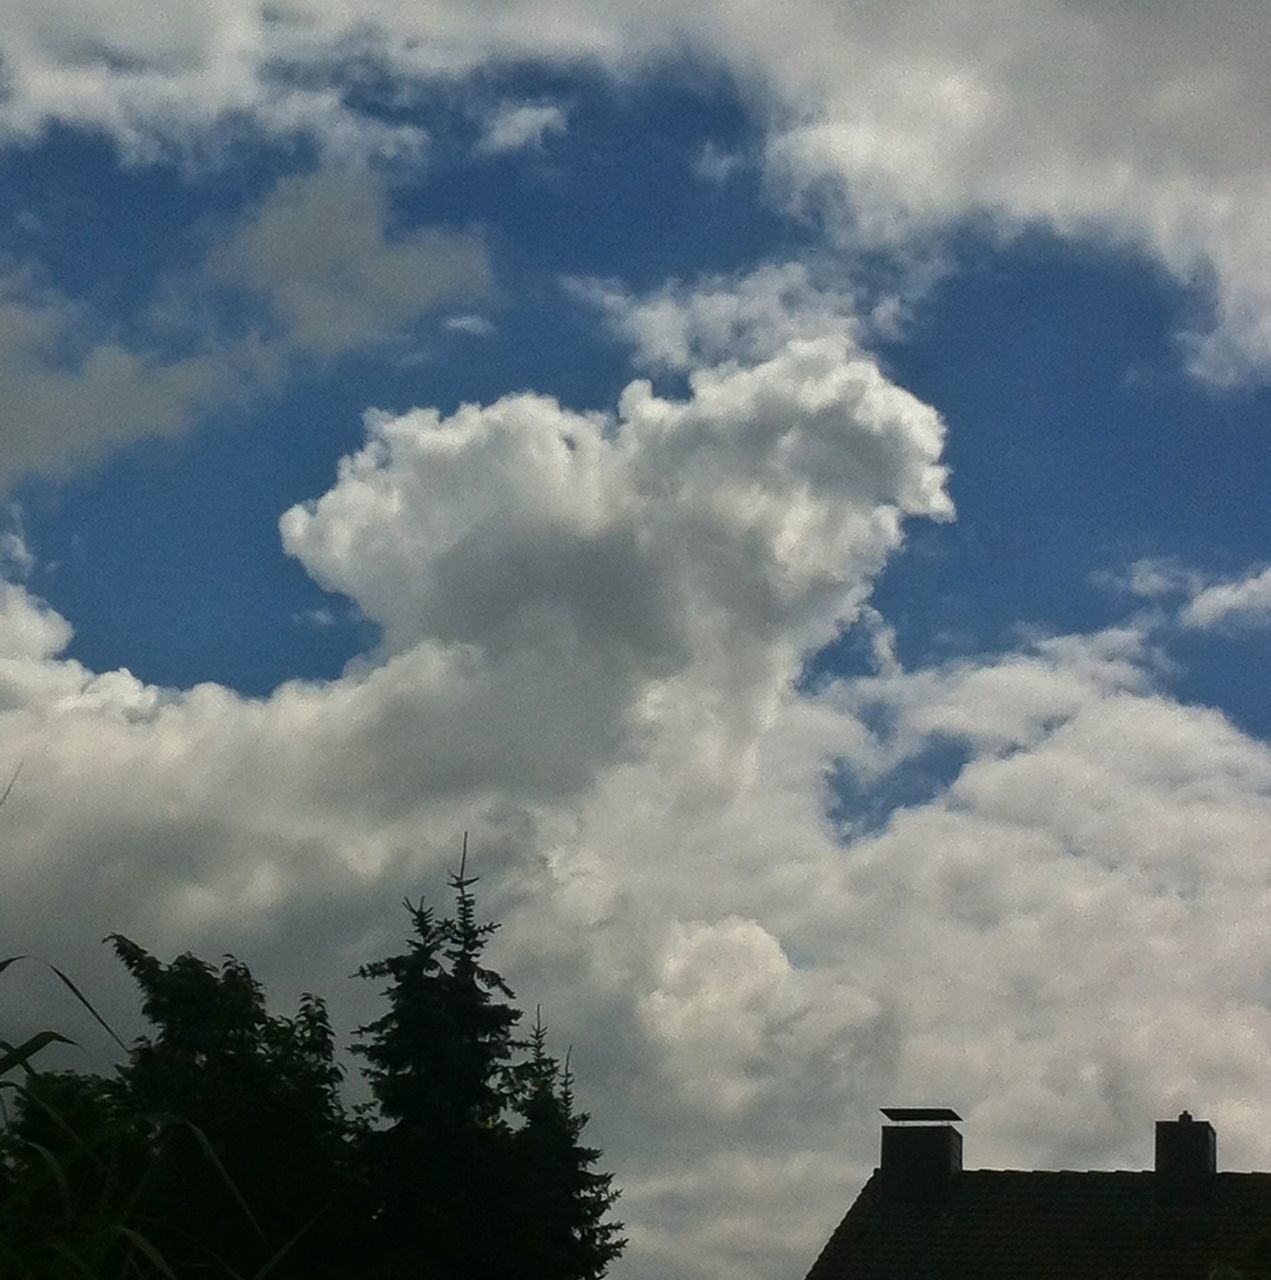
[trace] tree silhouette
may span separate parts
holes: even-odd
[[[116,953],[141,988],[144,1013],[156,1032],[138,1039],[121,1073],[116,1100],[144,1127],[157,1170],[145,1192],[148,1217],[161,1224],[159,1246],[170,1265],[222,1263],[244,1272],[288,1249],[286,1265],[275,1266],[275,1274],[320,1275],[336,1266],[345,1232],[337,1207],[347,1214],[353,1191],[348,1149],[351,1127],[342,1107],[333,1032],[322,1000],[305,994],[294,1019],[269,1014],[262,989],[242,962],[228,955],[219,970],[186,952],[167,966],[123,935],[110,935]]]
[[[578,1280],[599,1280],[625,1247],[621,1224],[605,1219],[619,1195],[612,1188],[612,1175],[593,1171],[601,1151],[581,1144],[581,1135],[590,1117],[575,1111],[572,1074],[567,1057],[564,1066],[546,1051],[546,1029],[539,1009],[531,1035],[528,1058],[519,1073],[521,1086],[515,1107],[523,1123],[513,1136],[520,1192],[513,1216],[517,1229],[518,1274],[529,1280],[555,1280],[558,1276]]]
[[[367,1060],[366,1074],[388,1128],[367,1136],[383,1267],[390,1275],[426,1259],[426,1274],[475,1280],[507,1272],[506,1246],[497,1229],[511,1192],[507,1115],[508,1065],[519,1044],[511,1033],[521,1014],[507,1002],[512,993],[499,975],[482,964],[482,953],[497,924],[477,922],[472,888],[477,879],[466,874],[466,851],[458,873],[449,877],[457,914],[438,920],[424,902],[404,901],[414,929],[405,952],[361,967],[360,976],[387,979],[388,1012],[357,1031],[363,1039],[352,1048]]]
[[[504,980],[483,961],[495,924],[478,920],[465,844],[459,870],[448,878],[455,912],[439,920],[424,900],[405,902],[412,927],[403,952],[361,967],[361,977],[387,980],[385,1014],[359,1029],[355,1046],[375,1101],[345,1113],[332,1029],[322,1000],[306,994],[293,1018],[269,1013],[263,990],[244,963],[228,955],[218,968],[186,952],[167,965],[122,934],[107,939],[138,985],[151,1031],[134,1042],[114,1077],[34,1070],[23,1052],[24,1084],[5,1081],[14,1100],[0,1132],[0,1278],[56,1280],[74,1276],[220,1280],[252,1276],[283,1280],[599,1280],[625,1245],[608,1214],[618,1195],[581,1136],[588,1117],[575,1111],[572,1074],[549,1054],[541,1015],[526,1043],[513,1035],[521,1015]]]

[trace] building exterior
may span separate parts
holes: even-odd
[[[894,1123],[883,1126],[880,1164],[809,1271],[807,1280],[1271,1280],[1271,1173],[1218,1173],[1214,1128],[1184,1112],[1177,1120],[1156,1122],[1155,1169],[1142,1172],[1068,1172],[962,1169],[962,1138],[951,1110],[925,1108],[883,1110]]]

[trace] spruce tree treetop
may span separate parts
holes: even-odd
[[[473,888],[479,878],[467,875],[466,837],[459,871],[448,878],[456,903],[456,915],[439,920],[424,901],[403,900],[414,930],[404,953],[360,967],[360,977],[390,979],[385,994],[390,1008],[382,1017],[356,1030],[361,1039],[352,1049],[368,1061],[366,1073],[383,1115],[395,1125],[437,1133],[468,1126],[488,1128],[497,1124],[505,1108],[505,1068],[519,1045],[512,1033],[521,1013],[506,1002],[513,994],[500,976],[480,962],[485,948],[498,924],[477,922]]]
[[[522,1197],[515,1216],[520,1225],[521,1257],[518,1274],[529,1280],[599,1280],[625,1247],[621,1223],[608,1220],[606,1216],[618,1198],[610,1175],[593,1169],[602,1152],[582,1144],[581,1135],[590,1117],[576,1110],[568,1053],[563,1065],[546,1051],[546,1028],[538,1008],[529,1044],[529,1056],[519,1072],[521,1088],[515,1105],[523,1123],[513,1137],[521,1173]]]

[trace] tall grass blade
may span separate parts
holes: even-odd
[[[167,1122],[176,1127],[187,1129],[192,1133],[208,1161],[217,1172],[236,1203],[266,1248],[271,1248],[270,1242],[239,1189],[205,1134],[198,1126],[187,1120],[176,1117],[170,1117]]]
[[[0,794],[0,808],[7,801],[20,774],[25,763],[25,758],[19,761],[19,762],[2,794]]]
[[[330,1205],[323,1208],[306,1222],[254,1273],[252,1280],[265,1280],[293,1248],[324,1214],[328,1212]]]
[[[70,978],[59,968],[51,963],[47,965],[52,971],[123,1051],[128,1054],[128,1047],[106,1020]]]
[[[29,1060],[51,1043],[60,1043],[74,1046],[76,1042],[52,1030],[44,1030],[31,1037],[21,1045],[16,1048],[7,1042],[0,1041],[0,1075],[5,1074],[17,1067],[22,1067],[30,1072]]]
[[[81,1275],[90,1280],[103,1280],[101,1273],[88,1265],[70,1245],[64,1242],[57,1241],[50,1244],[49,1248],[54,1254],[68,1263]]]
[[[46,965],[124,1052],[128,1053],[128,1047],[91,1002],[68,975],[55,965],[26,954],[19,954],[0,960],[0,974],[19,960],[36,960]]]
[[[177,1280],[176,1275],[158,1250],[144,1235],[132,1228],[116,1223],[112,1230],[127,1240],[132,1247],[141,1254],[168,1280]]]
[[[69,1183],[61,1163],[51,1151],[41,1144],[28,1139],[23,1142],[25,1146],[36,1152],[47,1169],[53,1182],[57,1185],[67,1223],[71,1221],[73,1214],[72,1200]]]

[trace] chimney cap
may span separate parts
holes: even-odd
[[[923,1121],[928,1122],[959,1122],[963,1119],[953,1109],[938,1107],[883,1107],[879,1109],[888,1120],[899,1122]]]

